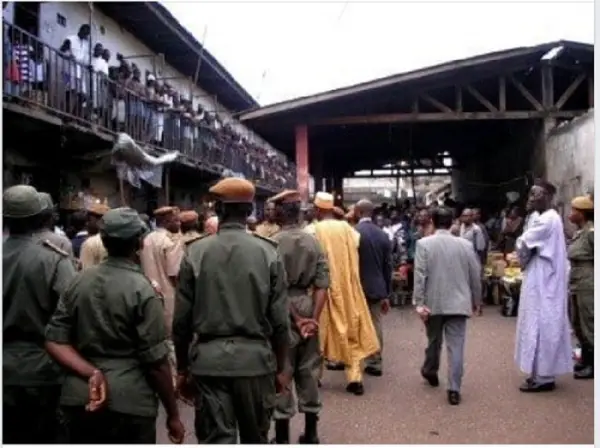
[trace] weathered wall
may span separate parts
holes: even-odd
[[[594,186],[594,113],[592,109],[588,114],[558,126],[549,132],[545,148],[546,170],[546,179],[557,187],[557,195],[556,199],[559,210],[565,217],[569,212],[569,202],[575,196],[593,192]]]

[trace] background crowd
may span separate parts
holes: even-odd
[[[4,61],[4,95],[7,99],[20,102],[27,106],[43,107],[50,112],[58,112],[66,118],[87,122],[114,133],[125,132],[138,142],[169,151],[176,150],[195,161],[203,163],[219,173],[246,177],[259,185],[268,183],[271,188],[287,188],[295,181],[295,167],[284,155],[250,139],[248,133],[240,130],[238,123],[231,119],[225,124],[216,110],[208,111],[192,97],[192,92],[180,92],[166,80],[147,70],[143,73],[136,63],[121,54],[112,55],[102,42],[91,42],[90,27],[86,24],[81,25],[77,34],[66,38],[59,49],[53,49],[17,27],[4,23]]]

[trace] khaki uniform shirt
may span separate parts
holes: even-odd
[[[298,226],[284,227],[280,232],[273,236],[273,240],[278,243],[278,250],[285,267],[288,285],[288,296],[291,304],[301,316],[312,318],[314,310],[314,303],[312,295],[312,288],[325,289],[329,288],[329,271],[325,255],[317,240]],[[292,324],[294,342],[299,342],[296,327]]]
[[[48,355],[44,347],[45,339],[44,335],[45,327],[56,307],[59,299],[76,275],[75,269],[68,255],[59,249],[40,242],[37,236],[17,236],[8,236],[3,246],[3,385],[32,386],[59,384],[61,370]]]
[[[271,343],[275,340],[289,344],[289,323],[286,290],[285,269],[274,242],[246,232],[243,224],[226,223],[221,225],[218,234],[204,237],[192,243],[181,265],[177,295],[173,334],[180,369],[187,368],[187,356],[189,344],[195,339],[191,352],[191,372],[196,375],[227,377],[259,376],[274,373],[276,369],[276,361]]]
[[[100,264],[107,256],[107,252],[103,245],[100,234],[95,234],[95,235],[88,237],[81,246],[80,259],[82,270]]]
[[[171,331],[174,309],[175,289],[170,278],[177,277],[184,251],[182,242],[180,240],[174,241],[170,232],[163,228],[159,228],[151,233],[144,239],[144,244],[141,254],[141,264],[145,275],[152,281],[157,283],[164,299],[164,312],[166,325],[169,336]]]
[[[568,258],[570,263],[569,284],[570,291],[594,291],[594,230],[593,223],[588,223],[585,227],[578,231],[574,236],[568,248]]]
[[[158,362],[168,355],[168,346],[161,301],[148,280],[141,271],[140,267],[129,260],[109,257],[104,263],[81,272],[66,291],[46,329],[46,338],[53,342],[72,345],[83,357],[102,370],[108,383],[108,409],[125,414],[149,417],[157,416],[158,400],[155,392],[148,382],[146,376],[148,365]],[[88,401],[88,381],[68,371],[62,389],[61,404],[68,406],[84,406]]]

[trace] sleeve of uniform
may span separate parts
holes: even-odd
[[[138,356],[141,362],[147,364],[155,363],[168,355],[169,349],[167,343],[167,337],[164,319],[163,308],[160,298],[156,296],[149,284],[142,292],[138,292],[140,299],[136,311],[136,331],[138,338]]]
[[[424,305],[426,288],[427,274],[427,252],[421,241],[418,240],[416,244],[416,249],[414,263],[414,276],[413,299],[413,305],[418,306]]]
[[[472,302],[475,307],[481,304],[482,296],[482,285],[481,270],[481,266],[478,259],[476,255],[472,250],[468,250],[469,273],[469,277],[470,287],[472,294]]]
[[[194,276],[193,269],[187,258],[183,258],[179,272],[175,302],[172,336],[175,347],[176,358],[178,365],[178,370],[182,371],[187,369],[189,363],[188,356],[189,345],[193,337],[192,318],[192,311],[194,298],[195,294],[194,289]]]
[[[56,266],[56,270],[53,277],[52,285],[52,289],[57,295],[59,297],[63,295],[77,274],[75,267],[73,263],[70,258],[65,257],[60,260]]]
[[[68,304],[71,300],[69,291],[66,291],[59,299],[57,306],[46,327],[45,333],[46,340],[52,342],[60,344],[71,344],[70,337],[72,326],[72,316]]]
[[[328,263],[323,251],[317,241],[315,246],[317,253],[317,264],[316,275],[314,281],[314,286],[319,289],[325,289],[329,288],[330,282],[330,277]]]
[[[184,246],[182,241],[173,241],[168,238],[165,238],[165,257],[166,267],[165,271],[169,277],[177,277],[179,272],[183,257],[184,253]]]
[[[280,341],[285,344],[289,342],[289,310],[287,292],[287,282],[285,268],[279,253],[276,254],[276,259],[271,266],[271,294],[268,311],[268,318],[273,328],[273,338]]]

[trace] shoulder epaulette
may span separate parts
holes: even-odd
[[[259,235],[255,233],[253,233],[253,237],[254,236],[269,243],[275,247],[276,249],[278,246],[278,242],[270,238]]]
[[[42,245],[65,257],[68,257],[69,255],[68,253],[57,246],[51,242],[47,239],[46,239],[42,241]]]
[[[209,234],[200,234],[185,240],[184,243],[185,246],[189,246],[190,244],[206,237]]]

